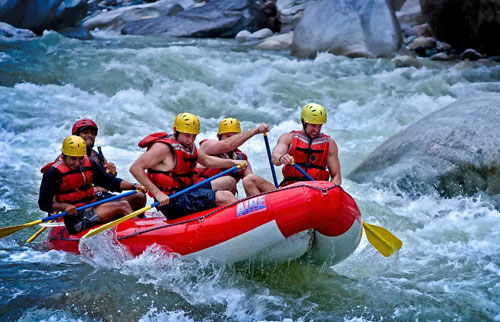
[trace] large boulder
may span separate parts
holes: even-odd
[[[360,183],[369,182],[388,187],[413,197],[437,192],[441,195],[447,197],[458,195],[472,195],[480,191],[493,195],[500,195],[500,108],[500,93],[481,93],[455,102],[423,118],[395,135],[378,147],[355,169],[346,177]]]
[[[154,3],[124,7],[101,13],[86,20],[83,24],[87,29],[92,30],[98,28],[102,30],[107,30],[120,31],[127,23],[131,21],[155,18],[165,16],[174,15],[185,9],[194,6],[194,1],[184,2],[185,7],[177,2],[177,0],[163,0]]]
[[[286,32],[293,30],[299,21],[305,8],[307,3],[312,0],[276,0],[276,6],[278,13],[278,17],[282,24],[282,30]]]
[[[313,57],[318,52],[329,52],[339,55],[343,55],[351,57],[393,57],[396,51],[400,48],[402,41],[402,36],[399,24],[393,9],[391,0],[347,0],[343,1],[322,0],[315,2],[310,2],[303,13],[301,19],[295,28],[291,54],[301,57]]]
[[[420,0],[422,11],[431,27],[433,32],[437,39],[444,41],[450,44],[455,48],[460,49],[475,48],[481,52],[496,55],[500,54],[500,43],[496,40],[500,32],[500,0]]]
[[[421,10],[421,8],[419,0],[407,0],[403,5],[400,10],[396,12],[396,16],[397,16],[401,25],[407,25],[412,26],[418,24],[422,24],[426,22]]]
[[[74,26],[78,23],[86,16],[88,8],[87,4],[88,0],[33,0],[29,1],[21,0],[2,0],[0,3],[0,21],[7,23],[17,28],[28,29],[40,34],[45,30],[55,30],[62,29],[66,27]]]
[[[240,31],[245,29],[251,31],[259,30],[260,22],[264,19],[260,4],[252,0],[221,0],[209,2],[205,5],[184,10],[175,15],[150,18],[128,22],[121,31],[123,34],[146,35],[165,35],[177,37],[192,37],[203,38],[222,37],[220,38],[234,37]]]

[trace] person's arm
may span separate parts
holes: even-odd
[[[38,203],[41,210],[50,213],[55,213],[65,211],[70,215],[77,215],[76,207],[74,205],[67,203],[63,203],[57,202],[54,198],[61,185],[62,181],[62,177],[60,173],[55,168],[51,168],[45,173],[44,173],[40,187]]]
[[[129,171],[137,180],[141,184],[150,192],[151,192],[157,201],[160,202],[160,206],[163,206],[169,203],[169,199],[167,195],[162,192],[149,178],[145,171],[161,163],[165,159],[169,157],[173,157],[172,153],[168,145],[161,143],[156,143],[133,163],[130,167]]]
[[[245,160],[240,160],[224,159],[212,156],[206,154],[202,151],[198,151],[198,158],[197,162],[204,166],[208,168],[230,168],[234,166],[241,165],[243,169],[246,169],[248,162]]]
[[[292,141],[292,133],[284,133],[279,137],[277,145],[273,148],[272,155],[272,161],[274,165],[279,166],[283,164],[289,164],[293,161],[293,157],[288,154],[289,147]]]
[[[240,146],[245,143],[249,139],[258,134],[268,132],[270,127],[266,123],[262,123],[254,129],[234,135],[224,140],[218,140],[210,139],[204,142],[198,149],[209,155],[215,155],[236,150]]]
[[[122,179],[116,177],[111,174],[106,172],[94,159],[90,159],[92,167],[93,178],[93,182],[95,186],[106,188],[107,190],[119,192],[123,190],[130,190],[135,188],[130,188],[130,186],[126,184],[122,187]]]
[[[328,154],[328,158],[327,163],[331,178],[330,181],[334,183],[334,184],[341,185],[342,181],[341,174],[340,163],[338,155],[338,148],[336,143],[331,138],[330,141]]]

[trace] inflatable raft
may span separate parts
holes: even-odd
[[[144,252],[148,247],[155,244],[168,252],[190,257],[203,256],[230,263],[253,259],[269,262],[278,262],[295,259],[309,252],[314,260],[336,264],[351,255],[360,243],[362,227],[361,215],[354,199],[339,186],[323,181],[316,181],[295,184],[233,203],[193,214],[173,220],[167,220],[163,217],[143,218],[134,218],[121,223],[112,228],[116,240],[127,248],[132,255],[137,256]],[[48,237],[49,246],[54,249],[77,253],[80,239],[87,231],[74,235],[69,235],[66,227],[52,227]]]

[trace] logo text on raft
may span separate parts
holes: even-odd
[[[265,196],[259,196],[239,203],[237,206],[237,215],[238,217],[249,214],[266,210]]]

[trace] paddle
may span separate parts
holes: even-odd
[[[125,216],[90,230],[85,235],[80,238],[84,239],[93,236],[101,232],[117,225],[125,221],[141,214],[150,209],[159,205],[158,201],[151,204],[133,212]],[[175,193],[168,197],[170,200],[177,197],[198,187],[206,183],[237,170],[243,166],[239,165],[231,168],[209,178],[205,180],[191,186],[185,189]]]
[[[399,250],[402,246],[402,241],[386,229],[382,227],[366,223],[365,221],[362,221],[363,227],[364,227],[367,238],[371,245],[375,247],[383,256],[388,257],[393,253]],[[294,163],[291,164],[308,179],[314,182],[314,179],[298,165]]]
[[[268,158],[272,174],[275,187],[279,188],[278,187],[278,184],[274,166],[272,162],[272,158],[269,143],[266,132],[263,133],[263,134],[266,147],[267,153]]]
[[[61,217],[67,214],[67,212],[63,212],[47,217],[31,222],[26,223],[21,225],[5,227],[0,228],[0,238],[3,238],[12,234],[20,230],[45,222]],[[77,212],[88,208],[93,207],[112,201],[134,194],[138,192],[138,190],[135,190],[105,199],[89,204],[76,208]]]
[[[26,241],[28,242],[26,243],[30,243],[40,235],[47,227],[42,227]]]

